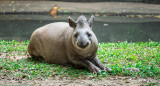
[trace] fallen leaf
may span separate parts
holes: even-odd
[[[125,83],[130,83],[130,81],[125,81]]]

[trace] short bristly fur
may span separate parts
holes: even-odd
[[[106,67],[100,62],[96,56],[97,51],[98,47],[98,42],[96,37],[92,30],[92,25],[94,20],[94,16],[90,16],[92,17],[87,21],[87,20],[84,16],[80,16],[76,21],[70,17],[69,18],[69,23],[63,22],[58,22],[49,24],[39,28],[34,31],[30,39],[30,42],[28,46],[28,51],[31,57],[50,63],[65,65],[70,64],[70,63],[77,66],[82,66],[88,68],[91,72],[96,73],[101,72],[101,70],[105,70],[110,71],[111,69],[107,67]]]

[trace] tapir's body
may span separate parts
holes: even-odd
[[[63,22],[58,22],[49,24],[39,28],[34,31],[30,39],[30,42],[28,46],[28,50],[31,57],[36,58],[42,61],[42,60],[49,63],[60,64],[62,65],[71,64],[83,66],[87,68],[91,71],[95,73],[99,72],[102,70],[106,70],[106,67],[101,64],[101,63],[96,56],[97,51],[98,47],[98,43],[97,39],[95,35],[89,27],[88,23],[81,25],[83,24],[78,25],[78,20],[76,21],[75,21],[71,19],[70,18],[69,23]],[[84,17],[79,18],[80,22],[81,22],[85,23],[82,21]],[[86,34],[90,34],[88,35],[86,37]],[[85,19],[84,20],[86,23]],[[77,28],[79,29],[74,29]]]

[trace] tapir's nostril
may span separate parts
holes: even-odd
[[[88,41],[87,43],[77,43],[78,46],[82,48],[84,48],[88,46],[89,45]]]

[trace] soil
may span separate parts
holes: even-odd
[[[91,79],[92,80],[86,79],[85,80],[81,79],[70,80],[64,79],[66,78],[61,79],[57,77],[57,78],[53,80],[53,79],[36,80],[11,80],[1,79],[0,82],[1,85],[34,85],[39,86],[37,85],[43,86],[47,86],[51,85],[58,86],[123,86],[121,85],[126,86],[138,86],[149,85],[147,84],[152,83],[154,85],[155,83],[159,83],[157,82],[159,81],[151,78],[144,78],[132,77],[126,76],[128,77],[120,76],[110,76],[106,78],[101,79],[103,80],[99,80]]]
[[[47,86],[51,85],[58,86],[142,86],[152,84],[152,85],[156,84],[160,85],[160,80],[155,79],[147,77],[148,78],[143,78],[127,76],[108,76],[104,78],[100,79],[102,80],[95,79],[91,77],[83,79],[69,79],[64,77],[62,78],[57,76],[53,79],[54,78],[43,79],[39,78],[41,79],[31,80],[27,80],[26,78],[22,79],[13,79],[6,76],[8,75],[3,74],[1,75],[0,76],[0,85],[26,85]],[[28,57],[28,55],[23,55],[19,56],[17,53],[4,53],[0,55],[0,58],[4,57],[6,58],[10,58],[14,60],[17,60]],[[10,54],[11,56],[7,57],[7,55],[5,54]],[[13,54],[16,56],[12,56]]]

